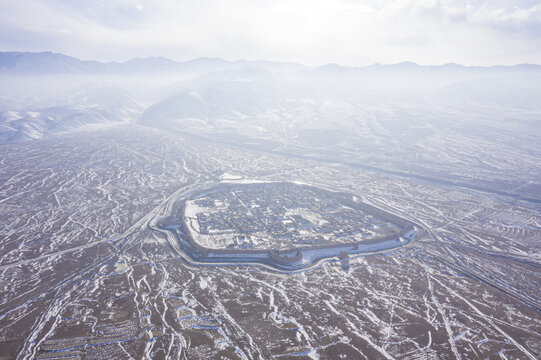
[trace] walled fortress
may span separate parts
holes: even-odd
[[[304,268],[321,259],[336,257],[344,258],[345,255],[352,255],[390,250],[405,245],[414,239],[417,234],[418,230],[414,223],[356,199],[352,194],[340,192],[334,192],[306,185],[287,183],[273,183],[264,185],[256,183],[257,184],[221,184],[204,191],[210,193],[217,190],[224,191],[231,191],[248,187],[283,185],[307,188],[321,196],[336,199],[339,203],[394,224],[398,226],[398,230],[392,233],[359,241],[352,239],[351,241],[309,245],[293,246],[286,249],[277,249],[211,248],[203,246],[194,239],[184,216],[187,201],[198,197],[197,195],[178,200],[174,203],[171,215],[162,219],[156,224],[159,229],[173,233],[178,242],[179,248],[190,257],[190,261],[198,263],[226,264],[237,263],[258,263],[282,270],[294,270]]]

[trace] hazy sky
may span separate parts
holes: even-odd
[[[241,59],[291,60],[312,65],[333,62],[345,65],[364,65],[374,63],[393,63],[408,60],[423,64],[438,64],[450,62],[474,65],[541,63],[541,4],[539,0],[458,0],[454,1],[440,0],[237,0],[0,0],[0,51],[54,51],[87,59],[106,60],[126,60],[133,57],[162,56],[182,60],[203,56]]]

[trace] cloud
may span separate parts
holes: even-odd
[[[11,36],[0,35],[0,46],[7,50],[54,50],[82,57],[108,60],[157,55],[181,59],[203,56],[217,56],[231,59],[244,58],[252,59],[291,60],[312,64],[331,62],[355,65],[377,62],[386,63],[410,60],[422,63],[456,62],[470,64],[541,62],[541,6],[534,1],[400,0],[382,1],[370,0],[230,0],[226,1],[164,0],[142,0],[135,2],[128,0],[29,0],[23,1],[3,0],[0,6],[0,29]]]

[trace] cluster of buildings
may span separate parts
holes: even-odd
[[[228,187],[208,193],[192,201],[201,211],[196,213],[200,237],[228,235],[225,248],[256,249],[268,248],[281,249],[299,245],[316,245],[337,242],[346,242],[367,240],[379,236],[397,233],[401,227],[384,218],[376,216],[360,208],[356,208],[354,203],[346,205],[342,196],[309,187],[287,183],[261,184],[257,186]]]

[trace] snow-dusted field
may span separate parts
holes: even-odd
[[[540,272],[541,206],[537,203],[338,164],[258,152],[151,129],[124,125],[107,129],[0,147],[0,358],[39,359],[52,358],[75,359],[113,358],[118,359],[205,359],[340,358],[363,359],[464,359],[498,357],[505,359],[536,359],[541,357]],[[416,222],[422,227],[414,242],[399,249],[368,256],[351,257],[347,265],[337,259],[303,272],[282,274],[251,266],[191,266],[182,261],[162,235],[147,226],[157,217],[167,214],[173,198],[208,183],[223,180],[225,174],[271,181],[296,181],[353,193],[366,202]],[[309,216],[303,209],[296,210],[300,215]]]

